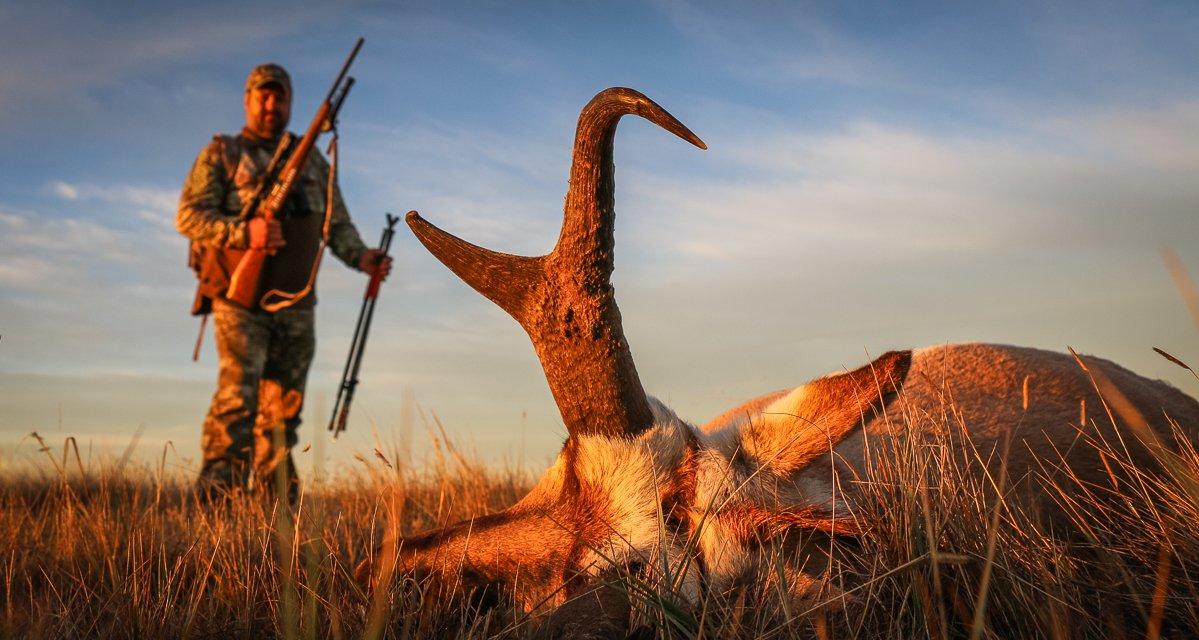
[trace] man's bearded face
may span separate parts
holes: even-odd
[[[280,135],[287,126],[290,116],[290,97],[283,88],[273,84],[268,84],[249,90],[245,95],[246,128],[263,138],[274,138]]]

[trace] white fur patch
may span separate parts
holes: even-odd
[[[697,459],[694,503],[691,508],[691,521],[698,530],[698,547],[703,557],[708,583],[715,590],[723,590],[739,578],[761,568],[760,548],[756,539],[741,539],[744,529],[720,516],[747,504],[771,513],[813,507],[825,512],[851,517],[848,506],[836,499],[831,480],[832,468],[823,467],[824,474],[778,474],[768,460],[776,451],[768,448],[769,457],[756,449],[751,444],[770,445],[760,437],[748,437],[747,429],[764,428],[786,433],[795,433],[798,428],[791,416],[808,392],[801,386],[772,403],[740,425],[740,429],[732,428],[701,435]],[[786,420],[785,424],[766,424]],[[769,413],[782,414],[776,418]]]
[[[596,511],[605,514],[611,531],[607,538],[583,555],[582,565],[597,573],[605,568],[637,563],[659,574],[665,571],[673,585],[680,588],[686,598],[693,600],[698,597],[698,577],[693,566],[687,564],[683,555],[684,540],[672,540],[673,535],[662,526],[667,514],[662,513],[662,500],[670,490],[677,470],[687,454],[688,441],[696,432],[656,399],[650,397],[650,406],[655,419],[654,425],[633,439],[584,436],[577,438],[575,472],[584,495],[601,497],[603,504],[598,504]]]
[[[597,514],[604,514],[611,534],[591,547],[582,557],[582,565],[595,574],[614,566],[638,564],[648,568],[657,579],[668,578],[687,600],[698,602],[699,578],[696,563],[684,556],[689,540],[665,529],[662,501],[672,489],[690,441],[696,442],[694,502],[687,506],[692,532],[699,535],[691,542],[702,555],[709,585],[720,590],[760,566],[757,540],[738,539],[739,534],[719,517],[722,512],[748,503],[768,511],[781,511],[805,505],[832,505],[831,486],[782,477],[752,463],[737,450],[742,446],[740,429],[730,428],[706,435],[687,424],[652,397],[649,401],[656,423],[633,439],[584,436],[576,438],[575,472],[586,499],[601,501],[593,505]],[[802,387],[771,405],[789,406],[802,397]]]

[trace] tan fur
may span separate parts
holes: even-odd
[[[859,536],[869,525],[857,516],[858,479],[890,459],[884,452],[908,438],[934,438],[980,460],[978,468],[998,466],[996,451],[1006,436],[1013,438],[1006,470],[1032,504],[1041,493],[1034,486],[1063,462],[1084,481],[1101,484],[1110,480],[1093,447],[1080,444],[1082,438],[1124,439],[1134,461],[1149,468],[1153,457],[1127,430],[1113,428],[1104,416],[1079,429],[1079,402],[1086,402],[1096,419],[1102,403],[1089,376],[1069,355],[1018,347],[968,343],[889,354],[860,369],[815,380],[785,393],[776,392],[751,401],[697,429],[680,421],[672,411],[650,398],[655,425],[634,437],[574,436],[531,493],[505,512],[402,541],[401,569],[440,575],[466,586],[522,584],[518,597],[531,608],[540,601],[554,607],[595,587],[580,586],[627,566],[641,566],[645,580],[666,579],[685,599],[695,601],[702,586],[720,592],[737,584],[769,582],[779,577],[771,555],[790,548],[795,564],[783,568],[788,587],[798,603],[814,604],[839,593],[822,578],[830,558],[812,550],[827,549],[828,536]],[[1194,438],[1199,425],[1199,403],[1162,382],[1148,380],[1105,360],[1086,358],[1087,367],[1119,389],[1155,432],[1165,435],[1173,418]],[[552,618],[551,628],[576,628],[578,611],[624,611],[606,589],[601,604],[584,599]],[[691,544],[702,561],[703,576],[685,554]],[[1023,390],[1028,378],[1027,409]]]
[[[870,461],[867,450],[879,451],[898,436],[942,437],[979,457],[992,472],[997,471],[1001,462],[998,452],[1005,437],[1012,438],[1007,464],[1008,477],[1027,486],[1023,494],[1031,500],[1042,493],[1036,488],[1045,467],[1051,470],[1065,465],[1083,482],[1107,485],[1112,481],[1089,439],[1125,444],[1132,461],[1147,471],[1158,468],[1156,460],[1126,427],[1114,427],[1100,408],[1104,405],[1091,379],[1072,356],[1029,348],[980,344],[937,346],[916,351],[903,393],[887,408],[891,421],[877,417],[799,474],[798,481],[826,479],[835,459],[841,463],[840,484],[852,493],[858,485],[851,480],[864,474]],[[1166,383],[1146,379],[1105,359],[1085,357],[1086,365],[1107,378],[1137,408],[1158,435],[1169,436],[1169,419],[1178,420],[1193,441],[1199,431],[1199,403]],[[917,434],[896,433],[896,424],[916,424],[929,432]],[[1092,408],[1088,425],[1079,425],[1081,402]],[[1024,379],[1028,378],[1028,408],[1024,408]]]

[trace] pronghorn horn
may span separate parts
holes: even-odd
[[[427,249],[464,281],[513,316],[530,336],[569,434],[633,435],[652,425],[652,416],[624,334],[610,278],[613,267],[614,197],[613,137],[620,117],[632,113],[652,121],[704,150],[707,146],[675,118],[644,95],[630,88],[610,88],[599,93],[583,109],[579,117],[562,230],[553,252],[536,258],[497,253],[471,244],[437,228],[411,212],[406,221]]]

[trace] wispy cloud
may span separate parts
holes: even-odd
[[[0,268],[0,286],[17,288],[42,294],[84,290],[96,285],[90,276],[94,269],[136,263],[138,245],[132,236],[115,232],[89,220],[75,218],[47,220],[10,214],[0,217],[0,252],[6,257]]]
[[[77,200],[79,197],[79,193],[76,187],[63,181],[54,181],[49,186],[52,192],[59,197],[68,200]]]
[[[472,242],[501,247],[510,252],[545,252],[556,235],[552,220],[559,218],[569,165],[569,149],[564,142],[556,146],[545,138],[554,134],[545,129],[533,134],[498,133],[484,129],[427,120],[403,127],[369,125],[359,126],[361,144],[353,151],[360,160],[351,171],[367,180],[375,198],[394,203],[391,207],[418,209],[437,225],[466,234]]]
[[[186,317],[191,277],[184,266],[185,244],[179,235],[141,219],[136,212],[162,202],[157,189],[140,186],[95,188],[91,185],[54,181],[45,188],[62,199],[57,205],[35,210],[0,204],[0,298],[6,301],[0,309],[5,355],[0,372],[79,374],[95,367],[137,368],[149,375],[179,358],[161,357],[175,350],[176,329]]]
[[[1194,218],[1185,203],[1199,201],[1199,190],[1189,178],[1199,160],[1199,152],[1183,143],[1199,133],[1199,109],[1188,103],[1157,109],[1079,114],[1069,120],[1032,123],[1022,135],[953,134],[864,120],[834,132],[813,132],[800,129],[760,129],[715,140],[727,170],[714,172],[737,176],[736,180],[714,180],[698,185],[644,177],[633,200],[669,231],[661,233],[682,265],[692,256],[733,258],[766,267],[767,256],[828,260],[845,253],[886,261],[1008,251],[1013,246],[1045,246],[1065,237],[1096,249],[1128,246],[1152,247],[1183,234]],[[1053,131],[1052,144],[1045,139],[1046,131]]]
[[[654,3],[680,34],[703,49],[719,53],[712,60],[726,76],[790,96],[796,108],[817,112],[831,103],[854,113],[905,110],[920,118],[949,113],[960,122],[997,116],[1008,110],[1035,109],[1086,109],[1101,100],[1141,106],[1195,84],[1197,70],[1191,62],[1199,52],[1199,42],[1189,36],[1199,25],[1193,7],[1159,3],[1093,5],[1073,2],[989,6],[976,3],[962,12],[933,6],[882,4],[863,9],[859,6],[831,3],[767,3],[748,6],[687,0],[659,0]]]
[[[177,194],[172,190],[142,185],[100,185],[53,180],[44,189],[62,202],[62,211],[53,214],[23,210],[0,204],[0,255],[5,256],[0,266],[0,289],[19,290],[44,296],[95,291],[123,280],[138,279],[132,270],[149,267],[173,251],[181,254],[184,243],[173,229],[173,214]]]
[[[70,183],[59,179],[48,184],[48,190],[58,197],[67,201],[114,209],[127,213],[134,213],[140,221],[151,223],[160,230],[174,230],[174,213],[178,201],[178,192],[173,189],[140,185],[100,185],[88,183]],[[124,222],[121,226],[128,226],[128,222]],[[168,233],[167,237],[174,237]]]
[[[849,85],[873,84],[891,75],[892,65],[849,34],[834,27],[816,7],[775,5],[761,6],[687,2],[683,0],[659,0],[655,4],[680,32],[719,54],[714,58],[724,61],[726,72],[767,84],[791,83],[797,80],[823,80]]]
[[[377,13],[362,21],[362,27],[387,40],[395,39],[422,49],[467,56],[483,66],[505,74],[525,74],[535,72],[554,59],[553,53],[533,43],[528,39],[498,28],[490,18],[502,18],[508,12],[500,10],[500,15],[489,16],[489,6],[475,5],[424,7],[412,4],[400,12],[392,11]]]
[[[252,5],[218,2],[148,6],[135,11],[110,12],[107,8],[72,2],[47,2],[39,3],[6,3],[0,10],[0,41],[4,42],[4,55],[0,61],[0,112],[20,109],[23,113],[49,105],[56,111],[65,107],[85,109],[91,106],[88,90],[114,85],[135,76],[148,76],[195,57],[216,54],[223,56],[257,47],[336,15],[336,9],[324,3],[256,3]]]
[[[1199,152],[1193,142],[1199,130],[1199,89],[1188,95],[1177,95],[1147,107],[1113,106],[1103,107],[1082,116],[1055,114],[1041,122],[1032,122],[1033,128],[1053,137],[1054,142],[1067,141],[1071,146],[1132,169],[1165,174],[1192,173],[1199,168]]]

